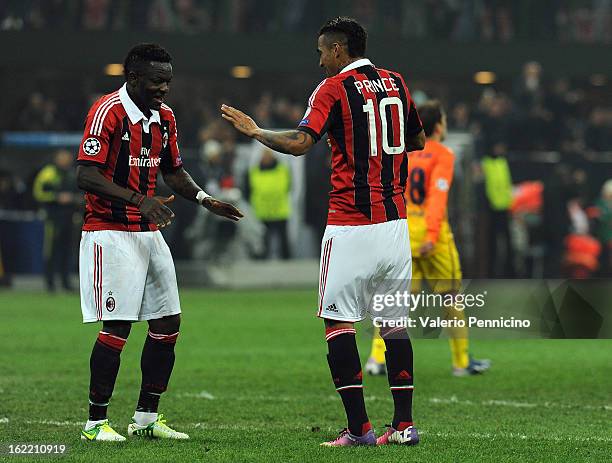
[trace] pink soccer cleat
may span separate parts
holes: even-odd
[[[387,445],[391,444],[410,445],[414,445],[418,444],[420,440],[417,429],[413,426],[408,427],[402,431],[399,431],[390,426],[389,425],[387,431],[376,440],[376,445]]]
[[[370,430],[362,436],[358,436],[352,435],[345,427],[340,433],[338,437],[334,440],[326,442],[321,443],[320,445],[330,447],[353,446],[363,445],[372,446],[376,445],[377,441],[374,431]]]

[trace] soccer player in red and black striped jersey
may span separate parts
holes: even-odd
[[[297,156],[302,155],[326,133],[332,149],[332,170],[328,222],[322,244],[318,310],[317,315],[324,319],[328,349],[328,361],[333,380],[343,402],[349,426],[337,439],[323,444],[330,446],[365,445],[396,443],[411,445],[418,443],[419,437],[412,421],[412,400],[413,384],[412,347],[405,328],[397,328],[394,322],[407,316],[407,307],[391,304],[374,317],[382,321],[381,333],[387,348],[388,377],[395,408],[392,424],[377,441],[373,432],[364,405],[361,366],[355,338],[354,323],[364,319],[374,297],[408,291],[411,274],[411,263],[404,197],[408,163],[407,152],[423,149],[425,137],[417,111],[404,80],[400,73],[376,67],[365,56],[367,33],[354,19],[340,17],[327,22],[319,32],[318,43],[320,62],[328,77],[316,87],[309,100],[305,115],[295,130],[276,132],[259,128],[252,118],[230,106],[221,106],[222,116],[233,124],[236,129],[275,150]]]
[[[167,205],[175,198],[154,196],[159,169],[165,182],[176,193],[191,201],[196,202],[216,214],[236,221],[243,215],[233,206],[210,197],[192,179],[183,167],[178,147],[176,121],[172,110],[164,102],[172,77],[171,56],[157,44],[140,44],[131,49],[125,60],[124,68],[126,83],[118,90],[97,100],[87,115],[84,134],[77,159],[77,179],[79,187],[86,192],[86,212],[80,246],[80,274],[81,304],[84,322],[103,322],[90,358],[89,419],[81,434],[82,440],[101,441],[120,441],[126,439],[110,427],[107,418],[107,410],[119,368],[120,354],[129,334],[132,321],[148,321],[149,329],[142,353],[142,383],[136,411],[127,435],[182,439],[189,437],[168,427],[157,412],[160,396],[166,389],[174,364],[174,346],[178,337],[181,311],[175,272],[171,254],[158,228],[169,225],[174,215]]]

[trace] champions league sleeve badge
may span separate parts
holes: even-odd
[[[93,156],[97,155],[100,151],[101,149],[101,145],[100,141],[95,138],[89,138],[84,141],[83,146],[83,150],[85,154],[89,156]]]

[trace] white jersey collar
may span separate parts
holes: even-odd
[[[339,74],[361,67],[367,65],[373,66],[372,62],[367,58],[364,58],[357,60],[344,67],[339,73]]]
[[[137,106],[130,97],[127,91],[126,84],[124,84],[119,90],[119,94],[120,100],[132,124],[135,124],[142,120],[146,132],[148,132],[148,128],[153,121],[161,124],[159,111],[151,109],[151,115],[148,119]]]

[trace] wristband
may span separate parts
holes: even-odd
[[[204,191],[202,190],[201,190],[197,193],[196,198],[196,200],[201,206],[204,200],[205,199],[211,197],[211,196]]]

